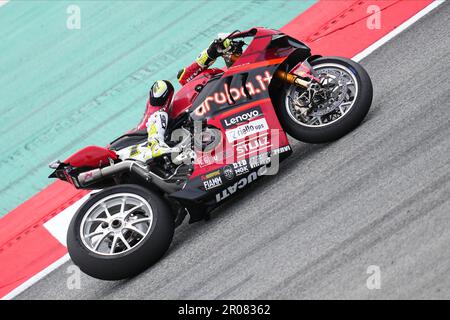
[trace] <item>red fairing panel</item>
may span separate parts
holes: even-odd
[[[213,68],[211,69],[207,69],[203,71],[193,79],[187,83],[179,90],[175,96],[170,109],[169,115],[172,120],[176,118],[190,108],[193,102],[199,93],[194,89],[198,85],[204,86],[209,80],[212,76],[225,72],[221,69],[217,68]]]
[[[89,146],[80,150],[72,155],[63,162],[75,167],[91,167],[95,168],[104,166],[109,164],[109,159],[116,160],[118,158],[115,152],[111,150],[102,147],[94,146]]]
[[[193,79],[198,75],[199,75],[204,68],[205,67],[201,67],[195,60],[193,63],[184,69],[182,76],[178,79],[179,83],[183,86],[187,83],[191,81]]]
[[[235,163],[248,158],[265,154],[269,151],[278,149],[289,145],[288,139],[279,121],[272,104],[270,98],[265,99],[246,104],[213,117],[208,120],[208,124],[220,128],[223,136],[222,141],[215,149],[210,152],[197,152],[197,159],[193,173],[190,178],[191,180],[196,177],[223,167],[227,164]],[[245,122],[235,125],[228,120],[237,115],[241,115],[247,112],[255,116],[248,122],[268,129],[237,139],[233,139],[233,132],[246,123]]]
[[[252,41],[243,53],[241,57],[235,62],[234,61],[233,67],[257,62],[272,59],[279,57],[274,55],[267,51],[267,47],[271,41],[273,35],[280,34],[279,31],[260,28],[253,28],[257,31]],[[241,34],[246,34],[252,30],[248,30],[240,33]]]

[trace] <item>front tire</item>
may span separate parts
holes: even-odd
[[[322,111],[318,108],[315,116],[297,116],[291,102],[293,100],[291,96],[293,91],[300,91],[296,96],[300,97],[302,91],[293,85],[288,85],[283,87],[283,93],[279,95],[278,107],[278,111],[281,124],[288,134],[298,140],[309,143],[322,143],[334,141],[340,138],[356,128],[363,121],[369,110],[372,102],[373,92],[371,80],[364,68],[357,63],[349,59],[338,57],[322,57],[311,62],[311,66],[316,70],[337,70],[337,75],[341,71],[343,82],[355,82],[354,87],[346,86],[343,95],[347,95],[349,99],[346,103],[349,108],[335,108],[333,113],[327,114],[325,107]],[[352,91],[356,93],[352,101],[351,99]],[[322,112],[326,114],[323,116],[319,116]],[[329,108],[332,109],[333,105]]]
[[[174,232],[174,222],[168,206],[158,195],[151,191],[136,185],[121,185],[105,189],[95,194],[77,211],[70,224],[67,237],[68,251],[73,262],[84,272],[93,277],[104,280],[118,280],[135,276],[158,261],[169,248]]]

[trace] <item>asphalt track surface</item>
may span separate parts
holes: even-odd
[[[373,106],[365,122],[355,131],[334,143],[323,145],[309,145],[292,141],[294,154],[282,164],[280,174],[256,182],[248,192],[217,210],[210,221],[189,225],[185,222],[177,231],[172,247],[164,259],[141,275],[127,281],[105,282],[82,275],[80,289],[67,289],[69,262],[20,295],[19,299],[250,299],[258,298],[283,299],[335,298],[370,299],[450,298],[450,169],[450,42],[448,21],[450,6],[448,1],[361,62],[372,77],[375,93]],[[376,264],[381,269],[381,289],[367,290],[367,267]]]

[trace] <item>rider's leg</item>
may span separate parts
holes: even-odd
[[[152,114],[149,118],[147,125],[148,139],[147,143],[131,146],[117,152],[119,158],[123,160],[128,159],[133,159],[145,162],[152,158],[155,158],[165,154],[178,153],[180,152],[179,148],[171,148],[165,143],[164,139],[168,121],[168,116],[165,111],[159,110]]]
[[[167,127],[168,119],[168,115],[165,111],[159,110],[151,115],[149,119],[147,124],[148,138],[148,145],[152,152],[152,157],[155,158],[160,156],[164,154],[167,154],[175,152],[179,152],[178,148],[170,148],[165,142],[165,132]]]

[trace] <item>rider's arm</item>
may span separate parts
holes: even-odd
[[[201,72],[205,70],[211,66],[219,56],[221,56],[230,46],[231,40],[227,39],[223,41],[221,40],[216,40],[212,42],[208,49],[203,50],[197,58],[192,64],[185,68],[179,71],[177,77],[181,85],[183,85],[190,81],[194,78]]]

